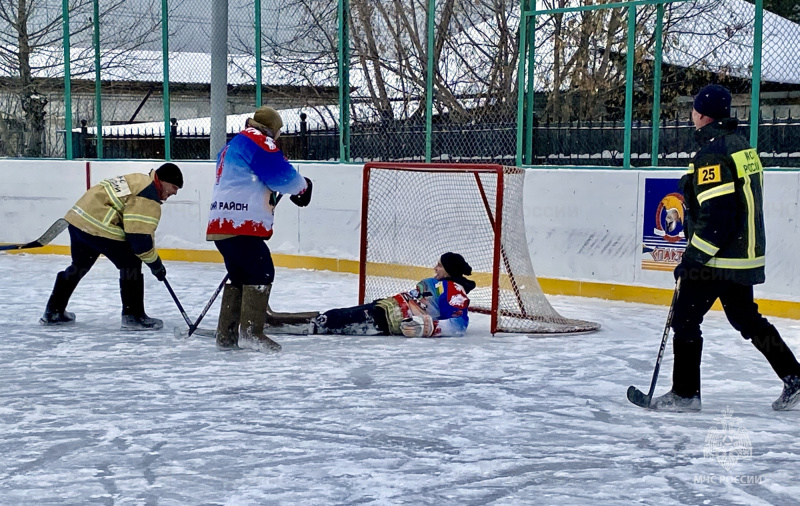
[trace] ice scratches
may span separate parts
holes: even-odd
[[[370,374],[375,368],[372,366],[363,366],[352,370],[350,373],[350,377],[356,387],[361,388],[368,388],[372,385],[374,380]]]
[[[24,474],[37,468],[49,465],[53,462],[59,460],[63,457],[86,447],[92,439],[85,437],[79,440],[69,441],[56,444],[47,449],[38,457],[31,461],[23,463],[8,472],[8,476],[12,476],[20,474]]]
[[[594,419],[604,423],[610,423],[614,417],[610,414],[610,412],[604,409],[590,409],[590,412],[594,418]]]
[[[156,480],[156,475],[151,468],[154,462],[156,462],[160,457],[160,453],[158,452],[162,446],[166,445],[166,442],[158,442],[143,458],[140,466],[142,469],[143,475],[149,485],[153,485]]]
[[[111,469],[113,463],[106,463],[97,467],[98,471],[96,475],[101,485],[108,495],[115,497],[119,492],[114,478],[115,474]],[[115,502],[110,497],[106,504],[112,504]]]
[[[607,459],[597,458],[591,461],[566,461],[562,458],[552,459],[558,454],[554,452],[540,459],[544,462],[519,465],[511,465],[506,461],[498,463],[492,459],[485,461],[458,462],[458,464],[475,466],[482,463],[487,464],[492,471],[487,473],[469,472],[460,473],[458,477],[444,485],[437,485],[419,488],[414,494],[422,498],[437,497],[446,504],[452,489],[470,489],[469,498],[463,497],[459,499],[458,506],[480,506],[515,497],[522,504],[539,504],[533,499],[542,494],[541,490],[553,489],[553,484],[560,481],[565,470],[574,475],[582,471],[595,471],[599,473],[608,468],[609,464]],[[583,495],[579,488],[570,488],[568,493],[552,493],[550,502],[542,500],[541,504],[593,504],[596,500],[595,490],[585,490]],[[630,504],[630,501],[621,501],[617,504]],[[558,497],[559,501],[553,501],[552,497]],[[603,504],[615,504],[604,500]]]
[[[409,457],[414,457],[420,454],[432,454],[457,455],[461,453],[459,449],[441,440],[434,438],[422,438],[392,435],[383,432],[377,433],[373,431],[348,431],[340,426],[327,430],[322,428],[304,429],[276,424],[258,424],[259,429],[243,429],[235,430],[225,429],[229,432],[234,432],[249,436],[268,437],[282,437],[297,441],[311,441],[321,445],[330,444],[336,447],[348,446],[351,450],[360,449],[365,452],[376,449],[399,452]]]

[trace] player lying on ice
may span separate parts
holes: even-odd
[[[469,324],[468,313],[469,299],[467,295],[476,286],[475,282],[464,276],[472,274],[472,269],[460,254],[448,252],[443,254],[434,268],[434,277],[423,279],[412,290],[354,307],[331,309],[321,314],[305,325],[267,325],[264,332],[354,335],[403,335],[409,337],[435,337],[460,336],[464,334]]]

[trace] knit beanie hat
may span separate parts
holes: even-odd
[[[273,135],[277,134],[283,126],[282,120],[278,112],[274,109],[268,106],[261,106],[256,111],[251,122],[258,124],[256,126],[271,131]]]
[[[160,181],[173,184],[179,188],[182,188],[184,183],[182,173],[178,166],[173,163],[167,162],[160,166],[156,171],[156,175]]]
[[[708,85],[701,89],[696,96],[693,103],[693,108],[700,114],[707,116],[716,120],[730,117],[732,97],[728,89],[719,85]]]
[[[442,254],[440,261],[442,266],[449,275],[455,278],[472,274],[472,268],[464,259],[460,254],[449,252]]]

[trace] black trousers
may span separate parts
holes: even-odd
[[[714,280],[688,280],[682,280],[673,315],[672,326],[674,333],[674,346],[675,360],[673,374],[673,390],[681,396],[691,396],[699,393],[701,352],[703,343],[700,325],[705,315],[716,300],[720,300],[727,318],[733,327],[746,339],[751,340],[752,344],[763,354],[779,378],[783,379],[789,376],[800,376],[800,365],[776,329],[758,311],[757,305],[753,300],[753,287],[728,281]]]
[[[672,322],[672,327],[675,341],[690,341],[699,340],[702,335],[700,327],[704,317],[718,298],[720,300],[727,318],[733,327],[746,339],[772,332],[773,328],[768,321],[758,311],[758,307],[753,298],[753,287],[723,280],[698,280],[686,279],[681,281],[678,297],[675,304]]]
[[[48,302],[48,310],[55,311],[61,311],[65,310],[70,297],[82,278],[89,272],[101,254],[106,256],[120,271],[120,285],[123,308],[123,314],[144,315],[144,281],[142,273],[142,261],[135,254],[127,241],[118,241],[92,235],[82,231],[70,224],[68,230],[70,235],[71,259],[71,265],[57,275],[55,286]]]
[[[231,238],[215,241],[215,245],[222,255],[231,283],[238,287],[245,285],[268,285],[274,281],[275,271],[271,253],[267,246],[264,238],[249,236],[236,236]]]
[[[322,314],[319,320],[318,332],[326,334],[365,335],[382,334],[389,335],[388,324],[384,310],[376,305],[377,300],[373,302],[353,307],[332,309]]]

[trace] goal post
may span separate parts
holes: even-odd
[[[541,334],[590,332],[598,329],[600,324],[562,317],[550,304],[542,291],[534,273],[525,232],[523,205],[524,169],[496,164],[453,164],[378,162],[364,165],[363,176],[359,286],[359,302],[363,303],[410,290],[421,279],[433,276],[433,267],[445,251],[460,253],[473,268],[471,278],[478,285],[470,293],[470,311],[489,314],[491,333],[502,332]]]

